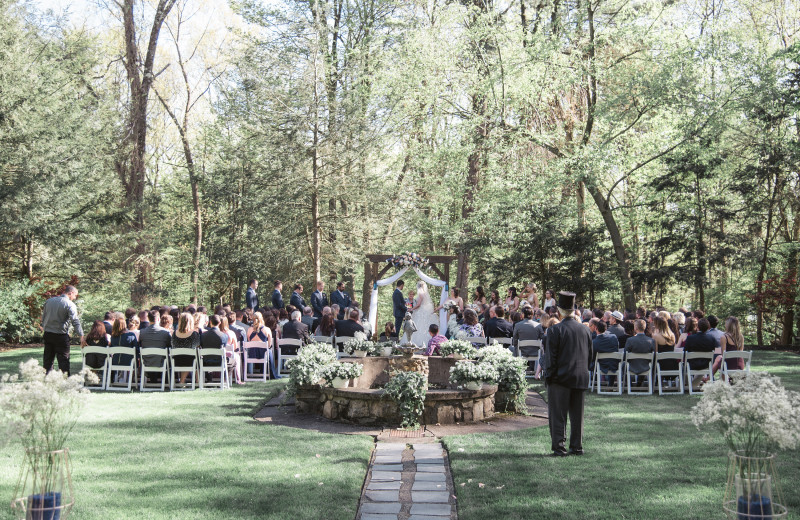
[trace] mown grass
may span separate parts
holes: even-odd
[[[679,396],[604,396],[589,395],[586,400],[584,442],[586,456],[551,459],[549,430],[545,427],[508,433],[446,437],[445,442],[449,452],[457,494],[460,520],[513,519],[725,519],[721,506],[727,477],[727,447],[718,434],[699,432],[692,423],[688,413],[699,397]],[[800,392],[800,356],[777,352],[754,352],[753,368],[777,374],[788,388]],[[800,452],[779,453],[777,465],[784,500],[790,511],[789,518],[800,519],[800,498],[796,484],[800,479]]]
[[[258,423],[251,418],[263,403],[280,391],[283,382],[249,383],[224,392],[214,390],[168,393],[93,393],[68,442],[72,460],[76,502],[71,519],[171,519],[175,518],[198,519],[353,519],[372,446],[371,437],[326,434]],[[18,444],[0,448],[0,518],[12,518],[9,506],[22,458]],[[0,353],[0,372],[15,372],[20,361],[33,357],[41,360],[41,349],[24,349]],[[73,369],[79,369],[79,351],[73,350]]]

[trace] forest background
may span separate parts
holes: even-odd
[[[297,281],[309,292],[314,280],[343,281],[365,307],[371,282],[364,277],[367,253],[452,254],[459,258],[452,285],[472,292],[477,284],[501,290],[535,281],[539,289],[574,290],[585,305],[604,308],[689,307],[742,318],[749,341],[761,344],[796,342],[800,321],[797,274],[800,249],[800,3],[795,0],[237,0],[229,3],[192,0],[99,0],[48,11],[48,4],[0,0],[0,334],[7,342],[36,339],[36,318],[44,298],[70,281],[79,283],[84,320],[97,319],[107,310],[163,304],[242,302],[248,280],[258,277],[265,302],[274,278],[284,281],[285,297]]]

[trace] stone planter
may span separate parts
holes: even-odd
[[[465,359],[463,355],[458,353],[454,353],[450,355],[452,356],[452,358],[457,361]]]
[[[362,358],[366,357],[367,353],[367,351],[357,350],[355,350],[352,355],[355,357]]]
[[[348,386],[351,380],[347,379],[339,378],[338,377],[333,379],[333,381],[331,381],[331,386],[338,389],[340,388],[344,388]]]
[[[482,386],[482,382],[478,382],[472,381],[464,384],[465,388],[468,390],[474,391],[479,390]]]

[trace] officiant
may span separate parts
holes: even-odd
[[[404,282],[402,279],[396,282],[396,288],[392,296],[393,302],[393,315],[395,319],[395,329],[399,335],[403,321],[404,318],[408,309],[403,291],[404,286]]]

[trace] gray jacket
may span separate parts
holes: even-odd
[[[640,333],[628,338],[625,344],[625,351],[627,352],[639,354],[648,353],[653,353],[655,350],[655,342],[652,338],[648,337],[643,333]],[[630,360],[630,369],[632,373],[640,374],[648,371],[648,366],[652,366],[645,360]]]
[[[43,307],[42,322],[41,322],[44,332],[60,334],[68,334],[70,325],[72,324],[77,334],[83,337],[83,332],[76,306],[66,295],[53,297],[48,299]]]

